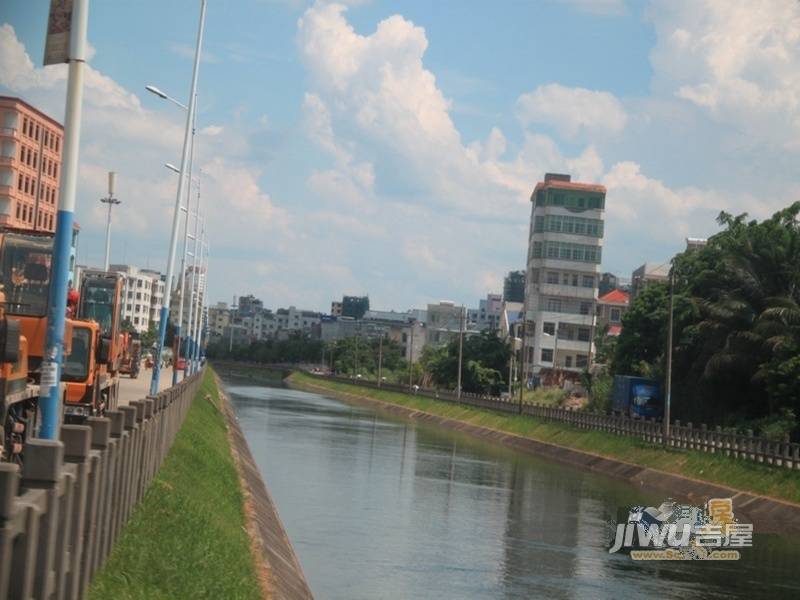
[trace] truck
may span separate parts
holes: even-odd
[[[663,414],[663,398],[661,384],[657,381],[643,377],[624,375],[616,375],[613,382],[612,411],[617,414],[621,414],[636,418],[661,418]]]

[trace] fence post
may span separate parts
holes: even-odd
[[[63,462],[63,443],[55,440],[35,439],[27,442],[25,448],[25,461],[23,465],[21,483],[23,490],[37,489],[43,492],[43,502],[40,506],[39,524],[34,566],[30,573],[34,575],[33,588],[33,595],[38,598],[50,597],[54,581],[51,575],[53,569],[58,521],[58,512],[57,485]]]
[[[9,594],[11,567],[15,558],[12,554],[14,535],[15,501],[18,493],[19,477],[19,467],[15,464],[2,462],[0,466],[0,554],[3,558],[0,562],[0,598],[7,598]],[[17,578],[21,575],[19,571],[14,571]]]
[[[64,445],[64,459],[66,463],[74,464],[75,472],[74,495],[70,518],[70,538],[67,542],[68,554],[68,562],[62,584],[64,592],[63,597],[70,599],[83,598],[86,594],[86,590],[80,587],[81,560],[84,550],[85,519],[87,515],[87,501],[89,481],[91,442],[91,428],[81,425],[62,425],[60,432],[61,441]]]

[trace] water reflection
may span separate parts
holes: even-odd
[[[606,549],[606,522],[615,519],[618,507],[639,503],[660,504],[665,496],[608,478],[485,444],[464,436],[396,421],[314,394],[276,388],[229,387],[239,419],[313,589],[319,598],[630,598],[644,596],[662,598],[800,597],[800,583],[792,571],[800,556],[797,542],[756,536],[755,547],[738,563],[635,563],[626,555],[609,555]]]

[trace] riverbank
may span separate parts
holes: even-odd
[[[617,477],[639,484],[663,489],[667,494],[699,502],[711,497],[733,497],[735,510],[753,520],[761,531],[800,531],[800,473],[699,452],[668,449],[633,438],[617,436],[602,432],[578,429],[565,424],[547,422],[527,416],[510,415],[399,393],[367,388],[331,381],[296,371],[286,381],[291,387],[333,395],[345,401],[368,405],[381,411],[457,430],[497,443]]]
[[[245,515],[243,491],[231,451],[225,417],[220,408],[220,400],[213,372],[207,368],[204,380],[169,453],[151,487],[129,521],[103,569],[99,572],[90,589],[90,598],[192,598],[205,597],[228,598],[261,598],[265,596],[259,586],[259,569],[252,553]]]

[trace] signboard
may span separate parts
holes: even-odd
[[[64,63],[69,61],[70,34],[73,4],[73,0],[51,0],[43,65],[47,65]]]

